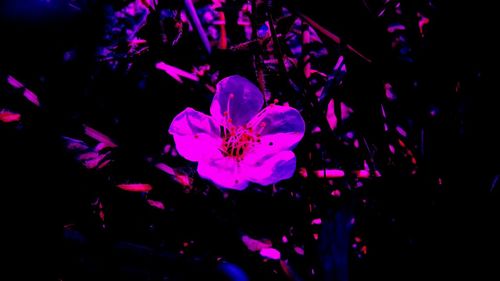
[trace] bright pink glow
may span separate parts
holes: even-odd
[[[138,183],[134,183],[136,184],[119,184],[116,186],[123,190],[133,192],[147,192],[151,190],[152,190],[152,186],[148,184]]]
[[[416,158],[414,157],[412,157],[411,160],[412,164],[416,164],[417,162]]]
[[[370,176],[370,172],[367,170],[358,170],[360,171],[356,171],[357,176],[360,178],[369,178]]]
[[[253,252],[260,251],[263,249],[272,247],[272,243],[268,242],[264,242],[257,240],[253,239],[246,235],[245,235],[241,237],[242,241],[248,249],[249,250]]]
[[[406,29],[404,25],[398,24],[394,24],[390,26],[387,29],[388,32],[391,33],[395,32],[396,31],[401,31]]]
[[[88,145],[84,142],[80,140],[68,137],[63,137],[67,142],[67,148],[71,150],[77,150],[84,151],[88,149],[89,148]]]
[[[338,59],[336,64],[333,69],[334,71],[338,71],[341,66],[346,64],[343,64],[344,61],[344,57],[342,56],[340,56],[339,59]]]
[[[391,144],[389,144],[389,149],[392,154],[395,154],[395,147]]]
[[[333,99],[328,103],[327,108],[326,117],[330,128],[333,130],[337,127],[337,118],[334,109],[334,101]]]
[[[149,199],[147,201],[149,205],[150,205],[156,208],[163,210],[165,209],[164,205],[161,201],[157,201]]]
[[[341,191],[339,190],[333,190],[331,193],[332,196],[335,197],[340,197],[341,195]]]
[[[78,159],[83,161],[91,159],[93,159],[99,156],[100,155],[96,152],[95,152],[91,151],[93,152],[88,152],[80,154],[78,157]]]
[[[321,218],[315,218],[317,219],[313,219],[311,223],[313,225],[320,225],[322,222]]]
[[[193,182],[193,179],[187,175],[183,173],[181,173],[175,170],[171,167],[165,164],[161,163],[157,163],[155,166],[159,169],[172,176],[173,176],[174,180],[181,184],[182,186],[186,187],[190,187]]]
[[[182,186],[187,187],[191,186],[193,179],[187,175],[185,174],[177,173],[175,176],[175,180],[182,185]]]
[[[263,96],[255,85],[241,76],[230,76],[220,81],[217,85],[216,93],[210,109],[212,117],[188,108],[177,115],[172,122],[168,132],[174,136],[176,148],[180,155],[191,161],[199,162],[198,167],[198,172],[202,178],[210,179],[217,185],[223,188],[241,190],[247,187],[250,181],[263,185],[269,185],[293,176],[295,169],[295,155],[290,150],[300,141],[304,134],[305,126],[303,119],[298,111],[288,106],[271,105],[259,112],[263,104]]]
[[[308,173],[306,168],[305,167],[301,167],[298,172],[299,175],[304,178],[308,178]]]
[[[364,160],[363,162],[364,170],[370,171],[368,170],[370,170],[367,160]]]
[[[108,159],[108,160],[103,161],[102,163],[97,166],[97,169],[101,169],[106,166],[112,161]]]
[[[154,166],[157,168],[161,170],[170,175],[174,176],[175,174],[174,169],[171,167],[163,163],[158,163]]]
[[[406,145],[403,140],[399,139],[398,138],[398,142],[401,147],[405,148],[406,146]]]
[[[100,164],[100,162],[107,156],[105,155],[98,155],[96,152],[94,157],[85,159],[79,159],[82,160],[82,164],[88,169],[96,169],[94,168],[100,169],[107,165],[110,162],[107,160],[105,161]]]
[[[164,154],[168,154],[171,152],[172,146],[170,144],[166,144],[168,145],[165,145],[164,149],[163,153],[164,151]]]
[[[385,91],[385,95],[388,100],[392,101],[396,99],[396,96],[392,90],[392,85],[389,83],[385,83],[384,85]],[[384,116],[385,118],[385,113]]]
[[[355,148],[359,148],[360,146],[359,144],[359,140],[357,139],[355,139],[353,143],[353,145]]]
[[[182,186],[187,187],[191,186],[193,179],[187,175],[174,170],[173,168],[163,163],[157,163],[155,166],[159,169],[172,176],[173,176],[174,180],[181,184]]]
[[[313,134],[316,134],[321,132],[321,130],[317,125],[312,131]]]
[[[98,152],[106,148],[107,147],[109,146],[105,143],[100,142],[95,148],[94,150]]]
[[[353,112],[352,108],[351,108],[345,104],[346,103],[341,102],[341,116],[342,120],[346,120],[352,113]]]
[[[109,137],[98,131],[88,126],[84,125],[85,134],[90,137],[98,141],[103,143],[109,147],[114,148],[118,146],[109,138]]]
[[[7,82],[13,87],[16,89],[18,89],[24,87],[24,85],[20,82],[18,81],[13,77],[9,75],[7,78]]]
[[[424,36],[424,29],[425,25],[426,25],[430,22],[429,18],[426,17],[419,13],[417,13],[417,15],[419,19],[418,23],[419,27],[419,30],[422,37]]]
[[[273,248],[267,248],[260,250],[260,255],[267,258],[275,260],[279,260],[281,257],[281,255],[279,251]]]
[[[8,111],[0,111],[0,121],[7,123],[13,122],[20,121],[21,117],[21,115],[17,113],[13,113]]]
[[[303,256],[304,254],[304,249],[300,247],[296,246],[295,245],[294,250],[298,255],[299,255]]]
[[[315,175],[320,178],[340,178],[345,176],[345,172],[343,170],[337,169],[328,169],[324,170],[318,170],[314,171]]]
[[[193,81],[199,81],[199,77],[194,74],[185,71],[176,67],[167,64],[163,62],[159,62],[156,64],[156,68],[164,71],[178,82],[182,84],[183,82],[184,81],[180,78],[183,77]]]
[[[406,137],[407,137],[407,133],[406,132],[402,127],[398,125],[396,128],[397,131],[401,136]]]
[[[143,39],[139,39],[135,38],[129,41],[129,45],[138,45],[147,43],[147,41]]]
[[[37,106],[40,106],[40,103],[38,98],[37,95],[28,89],[25,89],[23,94],[25,98],[29,100],[29,101]]]
[[[111,153],[109,152],[108,152],[104,154],[100,154],[96,152],[89,152],[81,154],[78,158],[78,159],[82,161],[83,161],[84,166],[88,169],[93,169],[97,167],[99,169],[103,167],[110,161],[106,162],[106,161],[99,165],[99,163]]]
[[[284,235],[282,238],[282,242],[286,244],[287,242],[288,244],[288,238]]]

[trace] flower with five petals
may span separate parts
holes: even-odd
[[[176,116],[170,125],[169,132],[173,136],[178,153],[188,160],[198,162],[197,170],[201,177],[210,180],[221,188],[243,190],[252,182],[262,185],[269,185],[291,177],[294,173],[296,166],[296,159],[294,154],[291,150],[295,147],[304,135],[305,123],[299,112],[292,107],[273,104],[261,109],[264,103],[263,95],[256,86],[243,77],[235,75],[224,78],[217,84],[216,91],[210,109],[211,116],[206,115],[191,108],[187,108]]]

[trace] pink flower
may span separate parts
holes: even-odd
[[[252,182],[262,185],[269,185],[291,177],[294,173],[296,166],[296,159],[292,150],[304,135],[305,125],[300,113],[295,109],[287,106],[271,105],[261,110],[264,103],[263,96],[257,87],[245,78],[238,76],[230,76],[220,81],[217,85],[215,95],[210,108],[211,116],[206,115],[191,108],[186,109],[175,117],[170,126],[169,133],[173,135],[177,150],[181,156],[191,161],[198,162],[198,172],[201,177],[210,180],[220,187],[239,190],[243,190]]]

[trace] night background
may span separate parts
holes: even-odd
[[[493,4],[487,1],[296,0],[269,1],[258,7],[247,25],[238,24],[242,7],[255,1],[226,0],[221,9],[206,10],[213,1],[192,1],[211,44],[207,49],[185,1],[67,0],[1,1],[0,8],[0,185],[2,192],[2,228],[5,275],[14,280],[328,280],[451,280],[464,277],[473,280],[498,280],[500,145],[497,104],[495,31]],[[266,102],[291,105],[301,113],[306,125],[304,138],[293,150],[298,162],[293,177],[264,186],[252,182],[244,191],[223,188],[198,174],[196,163],[184,159],[175,149],[175,143],[169,131],[173,118],[188,106],[208,115],[217,82],[231,75],[241,75],[260,87],[258,56],[266,82]],[[282,54],[269,44],[274,38],[255,39],[256,34],[245,34],[243,26],[260,25],[271,17],[276,20]],[[301,32],[294,31],[297,18],[305,29],[314,28],[312,43],[304,43]],[[224,10],[227,36],[205,12],[220,16]],[[175,67],[177,75],[158,68],[158,61]],[[299,62],[308,55],[313,73],[305,75],[308,62]],[[327,171],[344,170],[345,176],[327,176]],[[278,257],[260,250],[270,248],[279,253]],[[352,45],[363,57],[350,50]]]

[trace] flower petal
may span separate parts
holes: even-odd
[[[225,188],[239,190],[245,189],[248,185],[248,181],[242,177],[241,169],[234,159],[224,157],[220,153],[220,157],[212,158],[203,160],[199,162],[198,167],[198,172],[201,177],[210,180],[220,187]]]
[[[277,154],[271,155],[263,155],[258,161],[251,163],[246,162],[245,158],[243,177],[247,178],[249,181],[257,183],[264,186],[276,183],[282,180],[292,177],[296,168],[296,159],[294,153],[291,151],[282,151]]]
[[[217,84],[216,93],[212,102],[210,110],[211,114],[215,120],[221,124],[225,125],[225,111],[231,119],[233,125],[238,126],[244,125],[256,115],[262,107],[264,102],[263,96],[259,89],[251,82],[245,78],[237,75],[224,78]]]
[[[260,145],[256,146],[256,150],[260,151],[277,152],[291,149],[304,137],[305,125],[303,118],[297,110],[291,107],[275,105],[270,105],[258,114],[249,124],[255,131],[260,132],[261,137]]]
[[[191,161],[199,161],[199,160],[210,156],[216,153],[221,141],[220,136],[220,130],[213,118],[191,108],[187,108],[176,116],[172,122],[169,129],[169,133],[173,135],[177,150],[181,156]]]

